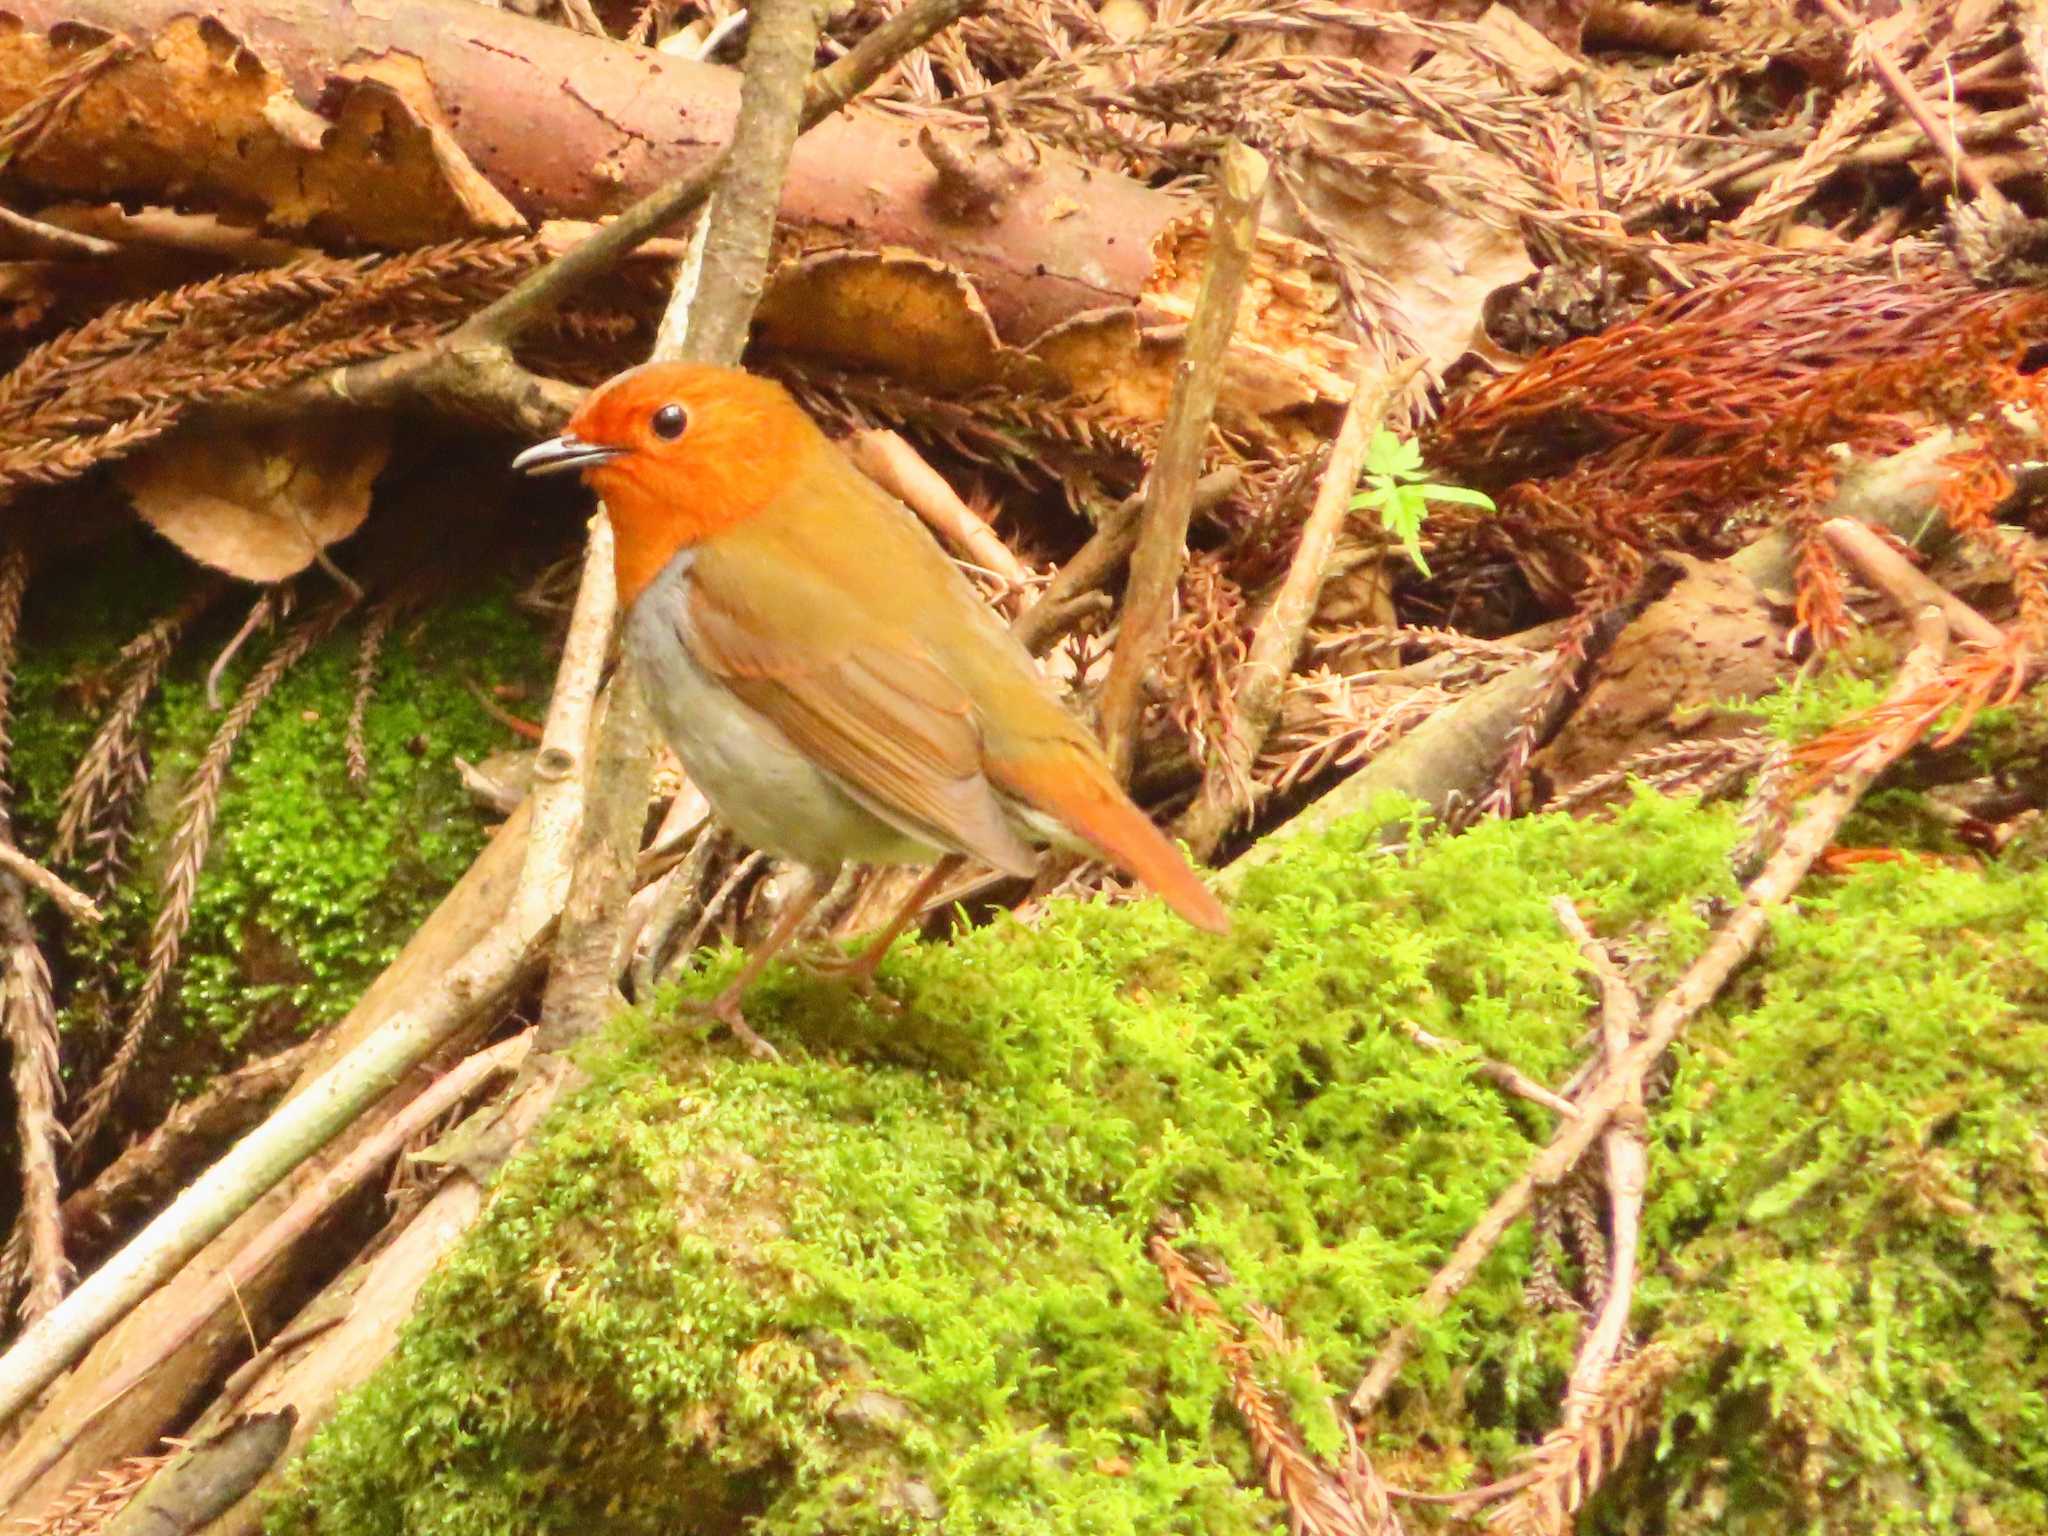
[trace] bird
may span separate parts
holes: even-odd
[[[1147,885],[1197,929],[1227,933],[1229,916],[1177,849],[1123,790],[1100,744],[913,513],[860,471],[781,384],[736,367],[658,361],[624,371],[591,391],[558,435],[520,452],[511,467],[530,476],[576,471],[609,513],[625,652],[662,734],[720,819],[747,844],[804,867],[808,882],[709,1011],[757,1056],[775,1053],[746,1023],[740,998],[849,863],[933,866],[918,893],[855,966],[867,974],[953,861],[968,857],[1018,877],[1036,872],[1038,850],[1051,845],[1106,859]]]

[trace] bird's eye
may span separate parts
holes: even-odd
[[[669,403],[654,411],[651,421],[652,430],[659,438],[672,441],[681,437],[688,424],[688,414],[680,404]]]

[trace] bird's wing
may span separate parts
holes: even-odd
[[[982,769],[982,742],[971,699],[902,628],[847,623],[849,604],[826,577],[810,574],[772,549],[749,549],[738,540],[698,555],[681,609],[681,638],[697,664],[780,730],[793,745],[875,815],[913,836],[958,849],[1012,874],[1031,874],[1038,861],[1012,828]],[[763,591],[775,594],[773,603],[758,600]]]

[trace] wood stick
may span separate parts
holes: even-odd
[[[992,528],[954,491],[951,485],[901,434],[885,429],[858,432],[842,444],[861,471],[910,507],[960,558],[998,578],[1014,593],[1028,592],[1035,575]]]
[[[1840,556],[1852,564],[1868,583],[1884,594],[1907,619],[1930,602],[1942,610],[1953,633],[1963,641],[1994,648],[2005,643],[2003,631],[1968,603],[1929,578],[1871,527],[1852,518],[1837,517],[1822,524],[1821,534]]]
[[[1265,158],[1235,141],[1224,148],[1217,166],[1219,201],[1212,225],[1212,244],[1181,361],[1177,366],[1166,421],[1148,480],[1141,529],[1133,551],[1118,640],[1100,700],[1103,733],[1118,777],[1127,782],[1133,765],[1144,678],[1166,636],[1182,567],[1193,496],[1222,379],[1224,355],[1236,323],[1244,278],[1250,262],[1269,171]]]
[[[1508,1064],[1482,1058],[1473,1065],[1474,1073],[1514,1095],[1538,1104],[1567,1119],[1577,1119],[1580,1110],[1570,1100],[1546,1088]],[[1412,1022],[1404,1024],[1404,1030],[1416,1044],[1433,1053],[1444,1053],[1457,1049],[1456,1045]]]
[[[1517,1220],[1526,1212],[1537,1190],[1558,1184],[1606,1131],[1650,1069],[1760,943],[1773,910],[1791,896],[1869,785],[1894,758],[1878,741],[1833,783],[1812,797],[1780,845],[1706,949],[1659,1002],[1645,1024],[1644,1034],[1580,1101],[1580,1118],[1563,1123],[1553,1138],[1474,1225],[1426,1287],[1414,1310],[1418,1318],[1395,1329],[1348,1403],[1353,1416],[1363,1418],[1378,1403],[1416,1346],[1417,1321],[1440,1314]],[[1916,644],[1895,678],[1890,698],[1901,701],[1931,681],[1938,672],[1947,647],[1947,625],[1938,608],[1929,607],[1916,622]]]
[[[183,1536],[198,1531],[252,1488],[282,1453],[294,1425],[289,1413],[254,1416],[240,1422],[215,1437],[189,1448],[157,1473],[99,1528],[101,1536]]]
[[[1268,737],[1328,575],[1339,535],[1348,517],[1370,445],[1391,404],[1400,398],[1426,363],[1418,357],[1389,372],[1367,351],[1288,571],[1258,623],[1234,690],[1235,721],[1221,743],[1220,760],[1209,765],[1199,796],[1182,817],[1177,830],[1197,860],[1207,858],[1233,822],[1251,808],[1241,787],[1252,784],[1252,769]]]
[[[1582,1423],[1601,1399],[1601,1386],[1625,1336],[1630,1315],[1640,1247],[1640,1222],[1647,1177],[1642,1082],[1630,1077],[1624,1097],[1603,1137],[1610,1211],[1610,1257],[1608,1285],[1592,1327],[1583,1338],[1567,1384],[1563,1423],[1568,1430]],[[1618,1074],[1640,1023],[1640,1000],[1567,896],[1558,896],[1551,903],[1559,921],[1576,943],[1600,991],[1600,1028],[1608,1073]]]
[[[306,1233],[317,1220],[413,1138],[495,1075],[512,1070],[524,1059],[533,1042],[531,1030],[470,1056],[451,1068],[304,1190],[239,1252],[214,1285],[191,1297],[182,1317],[170,1322],[122,1364],[121,1371],[99,1385],[104,1402],[111,1403],[146,1377],[202,1327],[222,1302],[247,1287],[268,1264]]]
[[[1989,207],[2004,206],[2007,199],[1965,153],[1946,123],[1935,116],[1920,93],[1891,56],[1889,49],[1839,0],[1818,0],[1819,7],[1860,42],[1873,68],[1950,169],[1951,179],[1959,191],[1966,188]]]
[[[1036,602],[1013,621],[1011,630],[1034,655],[1043,655],[1086,613],[1095,610],[1089,598],[1107,583],[1135,546],[1146,496],[1142,490],[1119,503],[1106,514],[1076,554],[1056,572]],[[1196,483],[1191,512],[1205,512],[1236,494],[1242,482],[1242,473],[1234,465],[1206,474]]]

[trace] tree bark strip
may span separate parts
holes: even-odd
[[[738,72],[577,33],[465,0],[289,0],[16,0],[8,8],[33,33],[64,23],[85,23],[145,41],[181,16],[210,18],[289,82],[303,106],[314,107],[345,66],[393,53],[419,61],[464,154],[527,218],[598,218],[714,156],[731,137],[740,93]],[[876,111],[854,111],[807,134],[793,156],[783,210],[784,225],[811,239],[869,249],[903,245],[957,266],[972,278],[1003,336],[1024,341],[1081,312],[1136,303],[1155,274],[1154,241],[1192,206],[1187,201],[1049,152],[983,219],[951,218],[933,195],[939,178],[904,121]],[[9,168],[12,173],[58,192],[92,180],[106,151],[134,127],[115,101],[97,104],[90,90],[53,142]],[[0,38],[0,115],[21,104],[28,82],[7,65],[8,42]],[[227,166],[183,168],[195,192],[233,173]],[[161,202],[166,186],[125,189]]]

